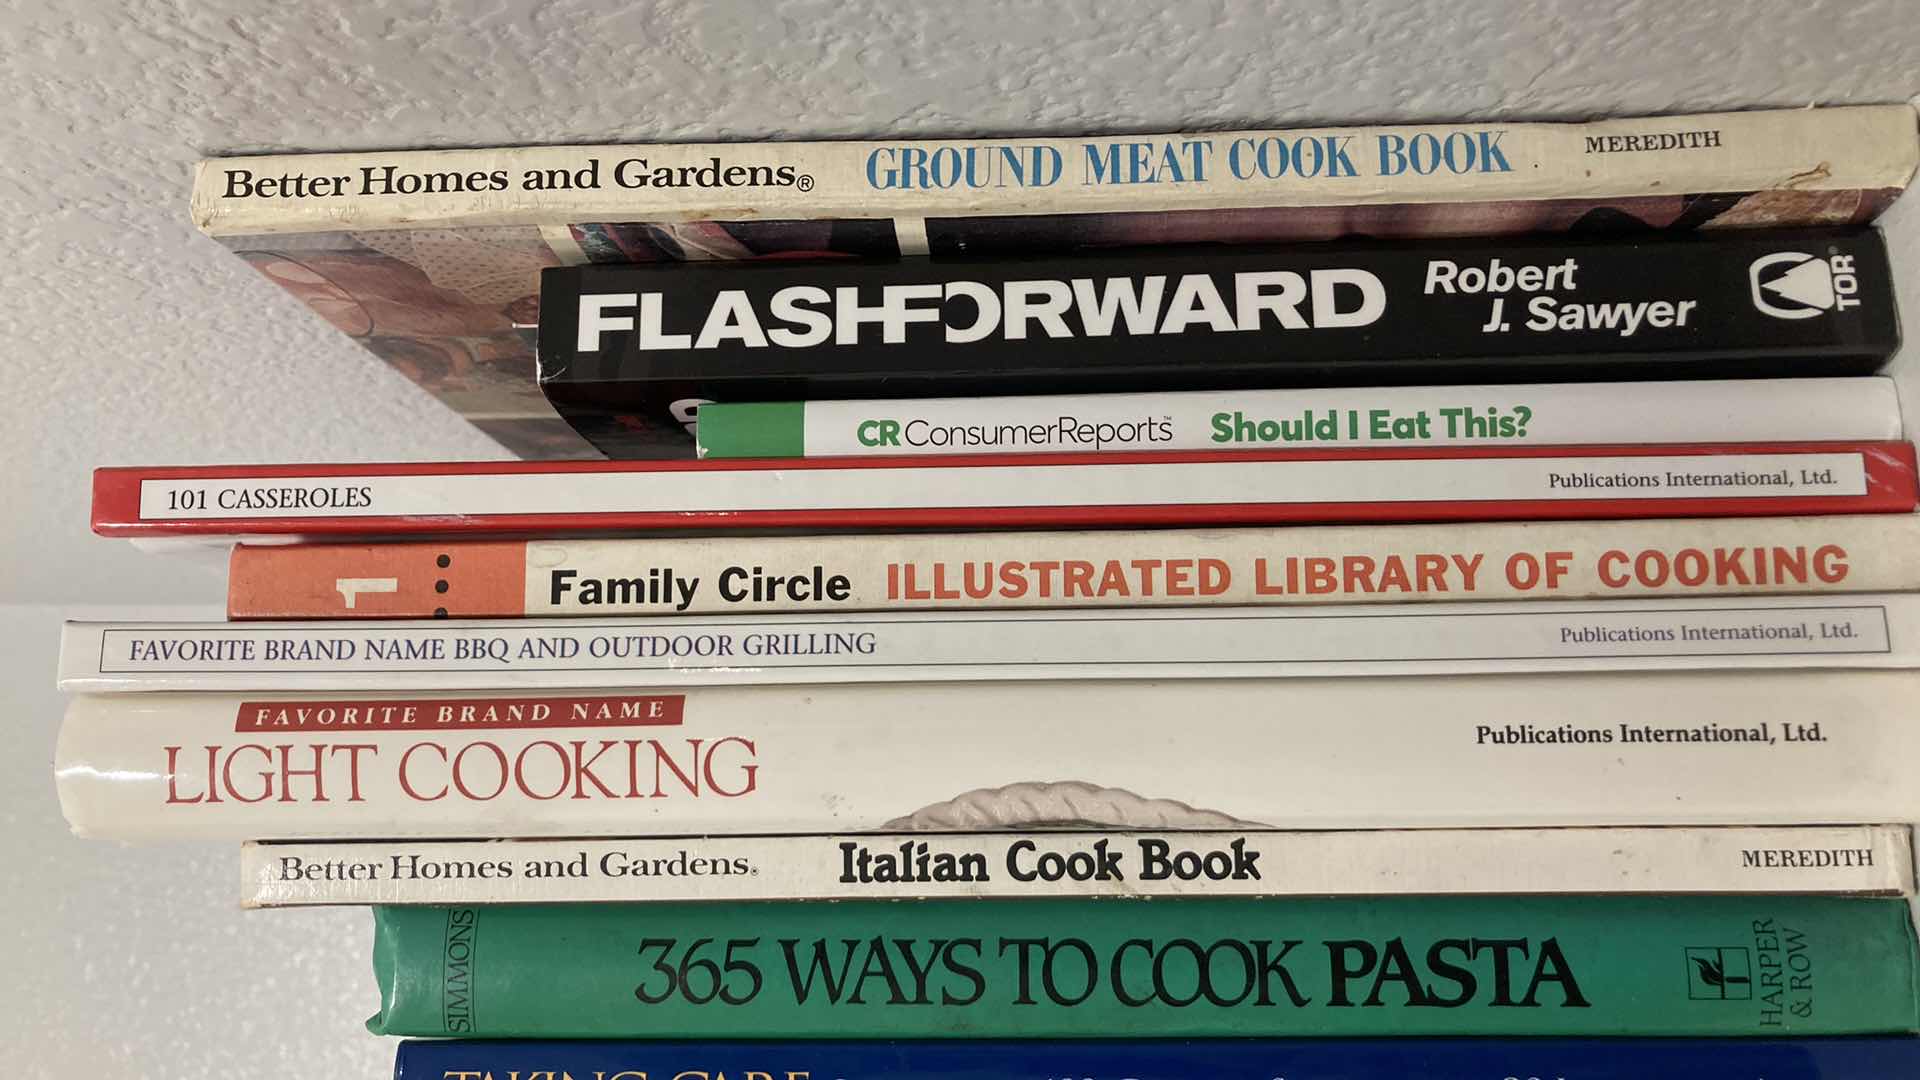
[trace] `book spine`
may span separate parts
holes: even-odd
[[[1385,387],[992,397],[703,404],[698,412],[698,451],[703,457],[814,457],[1082,451],[1243,449],[1285,445],[1328,445],[1391,449],[1411,446],[1724,442],[1823,440],[1899,440],[1904,433],[1892,379],[1875,377],[1630,383]]]
[[[1291,832],[1265,831],[1064,832],[1057,829],[980,832],[473,841],[372,841],[345,843],[247,843],[242,849],[243,906],[271,907],[329,904],[455,904],[972,898],[977,899],[1190,896],[1234,897],[1459,894],[1911,894],[1911,836],[1904,825],[1765,828],[1447,829]]]
[[[1437,897],[1340,900],[970,901],[376,908],[375,970],[383,1005],[368,1027],[380,1034],[529,1037],[731,1036],[745,1029],[767,1038],[1358,1036],[1781,1035],[1908,1033],[1920,1026],[1912,921],[1904,901],[1803,897]]]
[[[1826,601],[1793,596],[1299,607],[1108,608],[1073,611],[917,612],[580,619],[150,623],[67,623],[63,637],[59,683],[67,691],[408,691],[450,689],[588,689],[636,682],[665,687],[790,683],[1152,678],[1259,678],[1570,671],[1827,667],[1920,667],[1920,594],[1865,594]],[[1213,589],[1205,564],[1191,580],[1168,579],[1168,588]]]
[[[1898,822],[1920,820],[1920,793],[1908,764],[1920,758],[1920,726],[1911,721],[1920,672],[1726,672],[1350,679],[748,687],[534,696],[459,694],[420,696],[137,694],[75,697],[61,731],[55,767],[62,808],[77,833],[114,838],[198,837],[232,839],[567,837],[985,829],[1072,821],[1114,829],[1341,828]]]
[[[839,535],[785,537],[350,544],[235,545],[228,560],[229,619],[585,617],[632,615],[1196,605],[1279,605],[1410,601],[1628,598],[1687,595],[1920,591],[1920,516],[1890,515],[1750,518],[1221,530]],[[1164,588],[1170,573],[1196,580],[1203,562],[1211,576],[1209,590]]]
[[[538,343],[541,389],[560,413],[612,457],[658,457],[642,428],[675,434],[691,403],[819,398],[958,396],[1248,388],[1362,382],[1432,383],[1871,374],[1898,348],[1899,331],[1887,254],[1877,231],[1869,230],[1722,230],[1660,239],[1531,237],[1410,244],[1212,245],[1047,256],[587,265],[544,270]]]
[[[105,535],[421,535],[671,529],[843,528],[1283,524],[1905,512],[1916,506],[1914,450],[1907,442],[1585,447],[1454,447],[1388,452],[1345,449],[820,459],[761,461],[468,463],[418,465],[248,466],[95,470],[94,530]]]
[[[1146,1080],[1482,1080],[1503,1077],[1576,1077],[1580,1080],[1647,1080],[1651,1077],[1687,1077],[1696,1080],[1879,1080],[1920,1074],[1920,1040],[1896,1037],[1829,1037],[1825,1038],[1653,1039],[1375,1039],[1083,1040],[717,1041],[403,1040],[396,1053],[395,1080],[453,1080],[471,1077],[597,1077],[606,1080],[638,1080],[642,1076],[803,1080],[819,1077],[865,1080],[1052,1080],[1062,1077],[1130,1077]]]
[[[566,225],[574,222],[906,217],[1286,207],[1752,192],[1790,187],[1797,191],[1896,191],[1906,185],[1917,163],[1913,111],[1904,105],[1643,118],[1579,124],[1480,123],[1041,139],[652,145],[284,155],[203,160],[196,169],[191,211],[197,226],[214,235],[488,225]]]

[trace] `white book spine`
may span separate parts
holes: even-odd
[[[1780,380],[1709,380],[1694,382],[1273,390],[807,402],[800,405],[804,456],[1246,449],[1330,446],[1390,449],[1414,446],[1879,440],[1902,439],[1903,424],[1892,379],[1875,377]]]
[[[985,832],[471,841],[372,841],[337,843],[248,843],[242,846],[242,903],[249,908],[335,904],[442,904],[966,898],[1207,897],[1498,894],[1909,894],[1913,883],[1909,830],[1904,826],[1805,826],[1797,827],[1494,829],[1335,831],[1077,831],[1014,829]]]
[[[196,224],[212,235],[501,225],[552,226],[594,222],[966,216],[1522,200],[1752,192],[1786,187],[1814,192],[1903,188],[1916,168],[1915,113],[1904,105],[1628,119],[1579,124],[1477,123],[1054,138],[588,146],[315,154],[215,159],[197,166],[191,211]]]
[[[1337,828],[1897,822],[1920,820],[1919,672],[1748,672],[1220,681],[752,687],[517,697],[472,694],[419,697],[164,694],[79,696],[70,707],[55,754],[61,807],[77,833],[114,838],[202,837],[232,839],[734,835],[801,832],[971,830],[1054,823],[1137,829]]]
[[[844,615],[672,616],[650,618],[67,624],[61,658],[60,686],[74,691],[579,689],[639,683],[666,686],[784,683],[1149,678],[1250,678],[1713,668],[1920,667],[1920,594],[1862,594],[1838,599],[1786,596],[1285,607],[1120,608],[1059,611],[849,613]],[[1206,589],[1207,567],[1200,567],[1191,586]]]

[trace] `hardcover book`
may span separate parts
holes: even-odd
[[[543,267],[794,255],[1010,254],[1181,242],[1254,243],[1317,239],[1866,224],[1908,184],[1920,154],[1908,105],[1607,120],[1585,124],[1475,123],[1088,137],[512,148],[287,155],[208,160],[195,170],[193,221],[264,275],[522,456],[577,456],[592,453],[539,395],[530,327],[539,322],[538,274]]]
[[[61,730],[55,768],[62,809],[77,833],[112,838],[294,839],[759,835],[792,832],[971,830],[1066,823],[1126,829],[1342,828],[1903,822],[1920,820],[1920,725],[1912,721],[1920,674],[1912,671],[1755,671],[1152,682],[813,685],[613,691],[579,694],[294,695],[127,694],[75,697]]]
[[[634,1036],[808,1038],[1544,1035],[1754,1036],[1910,1033],[1920,1027],[1913,924],[1905,901],[1814,897],[1486,897],[1337,899],[965,901],[376,908],[375,966],[382,1006],[368,1026],[379,1034],[586,1038]]]
[[[513,535],[644,530],[734,530],[797,527],[868,531],[907,527],[1203,525],[1906,512],[1915,508],[1915,460],[1911,443],[1813,443],[1575,447],[1460,447],[1381,451],[1342,449],[826,459],[110,468],[94,470],[94,531],[115,536]]]
[[[477,1080],[481,1077],[639,1079],[650,1076],[697,1080],[738,1076],[747,1080],[985,1080],[1053,1080],[1060,1077],[1128,1077],[1144,1080],[1481,1080],[1503,1077],[1566,1077],[1581,1080],[1645,1080],[1684,1077],[1694,1080],[1879,1080],[1920,1074],[1920,1040],[1896,1037],[1827,1037],[1823,1038],[1391,1039],[1071,1040],[846,1040],[689,1042],[672,1040],[403,1040],[396,1053],[395,1080]]]
[[[1905,437],[1893,380],[1883,377],[1827,378],[1167,392],[1163,393],[726,403],[701,404],[695,432],[700,457],[808,457],[1143,450],[1257,449],[1292,446],[1331,446],[1391,449],[1411,446],[1888,440]]]
[[[1578,599],[1766,593],[1920,592],[1920,515],[1878,515],[1245,529],[859,535],[235,545],[227,562],[229,619],[545,617],[940,609],[1135,607],[1220,604],[1269,605],[1461,600]]]
[[[764,683],[907,682],[1146,678],[1196,679],[1681,669],[1920,668],[1920,594],[1866,594],[1828,600],[1786,596],[1267,607],[1119,608],[1060,611],[901,612],[570,619],[65,624],[58,677],[61,689],[80,692],[179,691],[586,689],[641,683],[665,687]],[[1220,586],[1203,565],[1194,576],[1166,575],[1162,588],[1203,591]]]
[[[1875,230],[1731,231],[1666,239],[1537,237],[1396,243],[1161,248],[1096,254],[565,267],[544,271],[539,332],[540,385],[558,412],[612,457],[686,457],[701,404],[806,399],[1251,389],[1279,385],[1560,381],[1637,378],[1863,375],[1878,370],[1898,346],[1899,330],[1885,248]]]
[[[252,842],[242,846],[242,904],[251,908],[332,904],[450,904],[974,898],[978,899],[1173,896],[1219,897],[1459,894],[1910,894],[1914,888],[1910,830],[1904,826],[1802,826],[1773,828],[1682,828],[1442,829],[1339,831],[1208,830],[1139,832],[1044,829],[796,835],[473,841]]]

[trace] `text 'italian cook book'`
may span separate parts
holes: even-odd
[[[1914,888],[1910,830],[1905,826],[1842,826],[1502,829],[1097,831],[1039,827],[967,832],[834,833],[778,836],[248,843],[242,849],[242,904],[263,907],[321,904],[436,904],[972,898],[1215,897],[1471,894],[1910,894]]]

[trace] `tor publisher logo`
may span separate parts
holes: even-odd
[[[1749,950],[1743,947],[1687,947],[1685,951],[1689,998],[1693,1000],[1750,1000],[1752,996],[1752,980]]]
[[[1757,309],[1772,317],[1794,320],[1814,318],[1831,311],[1844,310],[1858,305],[1859,284],[1852,256],[1836,255],[1822,258],[1803,252],[1777,252],[1756,259],[1749,267],[1751,298]]]

